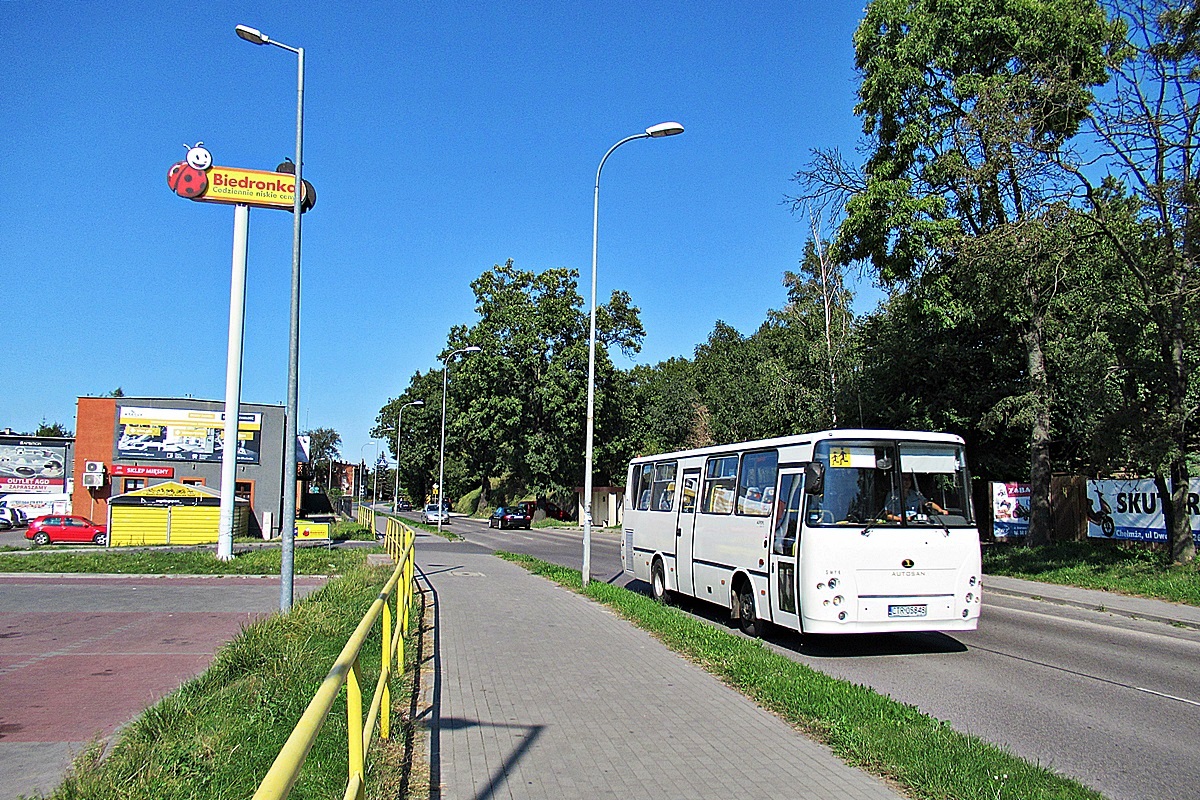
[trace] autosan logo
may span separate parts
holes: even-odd
[[[911,569],[915,566],[915,562],[911,559],[904,559],[901,564],[903,568],[907,569]]]

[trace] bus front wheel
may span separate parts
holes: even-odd
[[[667,594],[663,564],[661,560],[657,559],[653,563],[651,574],[651,589],[653,599],[659,602],[666,602]]]
[[[753,587],[748,582],[743,585],[738,594],[739,606],[739,622],[742,632],[751,637],[759,637],[763,632],[764,622],[755,614]]]

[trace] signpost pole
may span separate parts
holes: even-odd
[[[235,215],[229,320],[224,432],[224,442],[222,453],[221,491],[217,554],[219,560],[228,561],[233,559],[232,545],[234,522],[238,433],[244,328],[245,290],[249,210],[248,205],[238,204],[235,208]]]

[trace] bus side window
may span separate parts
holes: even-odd
[[[780,485],[780,500],[777,506],[777,513],[773,541],[773,553],[789,557],[795,557],[799,528],[799,516],[802,497],[801,487],[803,482],[795,475],[783,475]]]
[[[686,514],[690,514],[695,512],[698,478],[694,476],[688,476],[684,478],[680,512]]]
[[[639,482],[639,490],[637,510],[649,510],[651,501],[652,482],[653,470],[653,464],[644,464],[641,468],[641,472]]]

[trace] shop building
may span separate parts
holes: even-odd
[[[224,402],[186,398],[80,397],[77,402],[76,433],[71,474],[74,479],[72,496],[73,511],[101,523],[109,518],[111,499],[169,482],[220,491],[224,435]],[[236,496],[248,505],[247,534],[278,538],[281,515],[285,419],[284,406],[241,403],[237,447]]]

